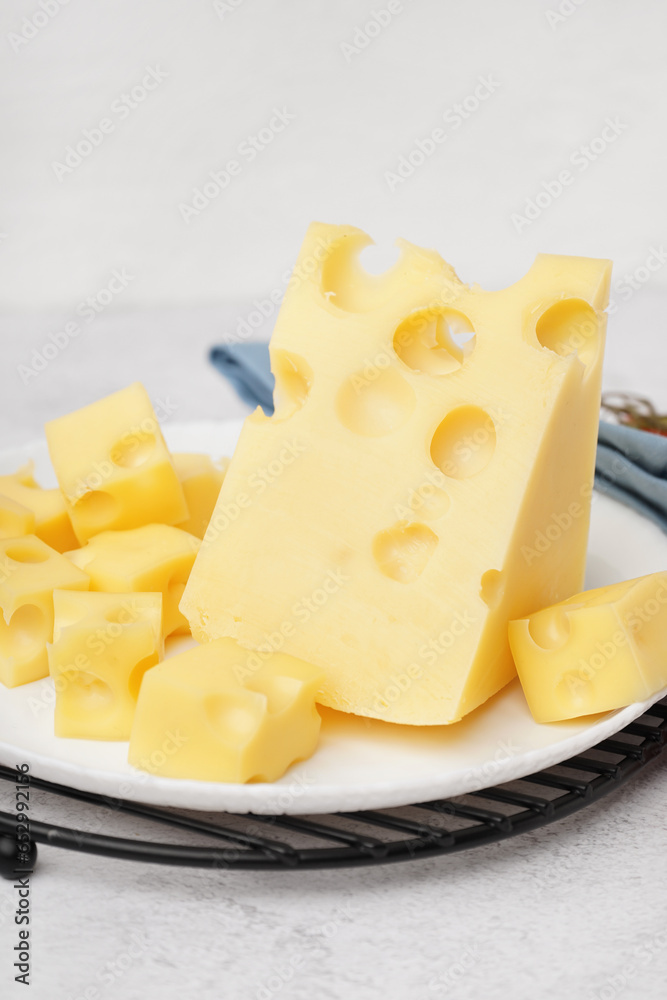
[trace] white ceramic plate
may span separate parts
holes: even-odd
[[[662,696],[609,714],[574,722],[543,725],[533,722],[517,681],[460,723],[450,727],[403,727],[323,709],[322,740],[314,757],[293,767],[278,783],[245,785],[221,784],[161,778],[134,770],[126,763],[127,743],[58,739],[53,735],[52,684],[47,679],[10,690],[0,685],[0,761],[9,766],[28,761],[35,776],[106,795],[166,806],[215,811],[303,814],[398,806],[443,797],[450,797],[523,776],[577,754],[620,730]],[[667,568],[667,539],[658,528],[623,506],[596,494],[594,498],[586,586],[595,587]],[[242,422],[167,425],[164,432],[172,450],[206,452],[216,457],[232,453]],[[56,485],[44,443],[0,453],[0,473],[12,471],[29,458],[35,459],[38,480],[44,485]],[[192,640],[178,640],[168,645],[169,655]]]

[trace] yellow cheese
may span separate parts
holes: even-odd
[[[615,709],[647,699],[667,686],[667,573],[659,573],[581,593],[524,619],[509,622],[509,639],[520,679],[532,714],[538,722],[552,722]]]
[[[34,463],[30,462],[13,474],[0,476],[0,493],[33,512],[35,519],[35,534],[50,546],[61,553],[77,546],[78,542],[74,533],[64,498],[59,489],[42,489],[35,480],[33,475]]]
[[[231,640],[224,639],[189,650],[163,662],[145,676],[139,696],[129,749],[129,762],[134,766],[165,777],[227,782],[273,781],[279,778],[293,762],[308,758],[316,749],[321,721],[315,705],[315,693],[322,678],[321,671],[308,664],[281,653],[261,657],[249,653]]]
[[[35,516],[33,511],[8,496],[0,495],[0,538],[13,538],[35,533]]]
[[[142,385],[137,383],[81,409],[47,423],[45,430],[51,458],[77,536],[81,544],[102,531],[129,529],[156,522],[175,524],[186,519],[188,514],[185,498],[149,398]]]
[[[399,262],[385,276],[366,275],[356,258],[370,239],[356,229],[315,224],[309,230],[270,343],[277,409],[270,420],[258,411],[247,419],[181,605],[198,640],[229,635],[248,648],[275,647],[323,668],[326,678],[319,700],[334,708],[400,723],[437,724],[454,722],[489,698],[516,675],[507,639],[507,622],[582,589],[589,520],[610,265],[609,261],[541,255],[518,283],[497,293],[463,285],[439,255],[402,242]],[[562,525],[556,541],[535,547],[555,520]],[[462,347],[463,330],[475,333]]]
[[[153,593],[132,594],[80,593],[57,589],[54,593],[54,638],[48,649],[49,669],[55,685],[55,735],[61,737],[108,740],[129,740],[137,698],[144,674],[162,659],[164,646],[162,635],[162,595]]]
[[[177,526],[202,539],[204,535],[217,500],[229,461],[226,457],[216,464],[209,456],[203,454],[175,453],[172,457],[177,474],[182,485],[190,517]]]
[[[175,527],[162,524],[152,524],[125,531],[104,532],[92,539],[83,547],[67,554],[73,563],[90,575],[90,590],[114,593],[139,592],[160,592],[163,597],[163,626],[165,636],[175,632],[189,633],[188,622],[177,608],[200,543],[194,536]]]
[[[22,538],[0,540],[0,674],[0,681],[8,687],[14,687],[49,675],[46,643],[52,641],[54,616],[53,593],[56,588],[85,591],[89,585],[88,576],[63,556],[34,535],[28,535]]]

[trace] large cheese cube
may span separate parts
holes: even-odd
[[[659,573],[578,594],[564,601],[509,624],[509,639],[521,683],[532,714],[537,722],[552,722],[615,709],[646,699],[667,687],[667,573]]]
[[[42,489],[33,478],[34,462],[29,462],[14,474],[0,476],[0,493],[31,511],[35,519],[34,533],[51,547],[61,553],[75,547],[78,543],[72,526],[64,497],[59,489]]]
[[[85,591],[89,585],[88,576],[63,556],[34,535],[28,535],[22,538],[0,540],[0,674],[0,681],[8,687],[18,686],[47,676],[49,671],[46,644],[52,640],[54,618],[53,593],[56,588]]]
[[[308,758],[316,749],[321,721],[315,705],[315,694],[323,676],[317,668],[280,652],[264,654],[261,658],[228,639],[222,639],[169,658],[145,676],[139,696],[129,749],[129,763],[160,776],[223,782],[276,781],[294,761]]]
[[[225,458],[216,463],[208,455],[192,453],[174,453],[172,457],[175,468],[182,485],[189,513],[189,518],[177,526],[199,538],[203,538],[218,497],[230,459]]]
[[[200,641],[230,635],[249,648],[260,648],[272,632],[286,636],[282,649],[325,670],[322,704],[403,724],[453,723],[485,701],[515,676],[506,623],[582,589],[599,410],[600,383],[610,272],[609,261],[540,255],[524,278],[505,290],[490,293],[462,283],[438,254],[400,242],[400,261],[384,276],[365,274],[357,256],[370,239],[355,228],[313,225],[308,232],[270,343],[276,407],[270,420],[258,411],[247,419],[181,605]],[[555,521],[568,524],[547,547],[535,542],[551,530]]]
[[[182,488],[164,441],[158,421],[146,391],[139,382],[87,406],[47,423],[45,430],[52,462],[78,539],[83,543],[101,531],[129,529],[155,522],[174,524],[186,520],[188,513]]]
[[[54,595],[54,637],[48,648],[49,669],[55,685],[55,735],[61,737],[108,740],[129,740],[137,700],[144,673],[162,659],[164,648],[162,633],[162,595],[158,593],[129,594],[83,593],[55,590]]]
[[[161,592],[163,599],[163,627],[165,636],[175,632],[188,633],[190,627],[178,607],[200,543],[197,538],[178,528],[161,524],[153,524],[125,531],[105,532],[92,539],[83,547],[67,554],[69,558],[90,576],[90,590],[114,593],[137,592]]]
[[[35,516],[33,511],[9,497],[0,494],[0,538],[13,538],[35,533]]]

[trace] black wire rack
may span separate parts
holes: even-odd
[[[29,819],[33,846],[29,868],[35,868],[36,843],[126,860],[211,869],[288,870],[370,865],[443,855],[499,841],[541,827],[578,811],[616,789],[643,770],[667,746],[667,697],[615,735],[586,752],[526,777],[450,799],[424,802],[406,807],[312,816],[264,816],[256,814],[208,814],[165,809],[107,797],[31,777],[31,793],[37,790],[108,810],[108,829],[120,813],[134,822],[164,824],[190,839],[187,843],[176,843],[140,838],[134,830],[132,837],[120,837]],[[0,811],[0,870],[6,877],[16,877],[16,816]],[[17,771],[0,765],[0,778],[14,784]],[[218,844],[191,842],[204,839]]]

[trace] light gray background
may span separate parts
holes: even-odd
[[[605,386],[645,392],[667,409],[665,313],[667,269],[641,270],[665,233],[665,5],[660,1],[566,0],[560,21],[557,1],[515,0],[511,3],[404,0],[403,9],[360,53],[342,51],[385,2],[232,0],[227,11],[203,0],[71,0],[17,52],[10,38],[39,3],[3,0],[0,27],[2,89],[0,187],[0,439],[3,447],[33,439],[45,420],[139,378],[155,399],[169,399],[179,420],[237,415],[247,411],[206,364],[206,351],[252,311],[252,299],[281,287],[309,220],[350,222],[368,230],[385,249],[398,234],[441,250],[464,278],[494,289],[517,279],[538,251],[611,256],[616,264]],[[502,845],[443,860],[353,872],[213,875],[105,861],[44,848],[33,888],[34,998],[69,1000],[97,987],[96,1000],[119,997],[340,998],[554,998],[663,997],[667,969],[665,885],[667,775],[661,763],[624,791],[564,822]],[[271,118],[273,107],[286,108],[295,120],[188,226],[177,207]],[[151,66],[167,73],[165,81],[116,127],[78,168],[59,182],[52,167]],[[473,91],[480,76],[496,80],[495,91],[408,180],[391,191],[384,175]],[[124,291],[34,378],[22,379],[19,370],[73,317],[80,302],[105,287],[114,268],[134,276]],[[510,217],[568,166],[575,181],[519,234]],[[600,135],[606,118],[620,120],[621,133],[584,172],[570,162],[571,154]],[[12,960],[11,888],[0,882],[0,980],[4,986]],[[125,961],[137,933],[140,953],[109,986],[99,979],[109,962]],[[48,813],[63,824],[100,824],[67,804]],[[292,957],[299,965],[293,978],[276,992],[274,978]],[[639,269],[635,290],[623,276]]]
[[[104,285],[112,269],[125,266],[135,277],[123,296],[124,304],[209,301],[278,287],[310,220],[354,223],[388,246],[398,235],[440,250],[465,280],[499,288],[524,274],[537,250],[612,257],[618,274],[641,265],[652,245],[664,238],[665,177],[666,6],[659,0],[516,0],[461,3],[450,0],[402,0],[402,12],[358,53],[343,52],[386,0],[230,0],[220,15],[213,0],[71,0],[16,53],[8,38],[38,6],[38,0],[4,0],[0,14],[3,155],[0,173],[0,294],[7,305],[72,307]],[[187,226],[177,207],[232,157],[244,139],[268,124],[274,107],[285,108],[296,118]],[[449,137],[415,174],[391,193],[384,174],[437,126],[444,126]],[[74,172],[58,181],[51,165],[107,115],[117,127]],[[510,217],[569,165],[575,182],[518,235]],[[169,75],[124,121],[110,110],[115,100],[140,83],[148,65]],[[584,172],[569,163],[570,155],[599,136],[607,117],[618,118],[625,129]],[[457,129],[443,121],[443,114],[471,95],[480,76],[497,80],[496,91]],[[553,23],[560,2],[574,11]],[[654,281],[667,286],[667,268]]]

